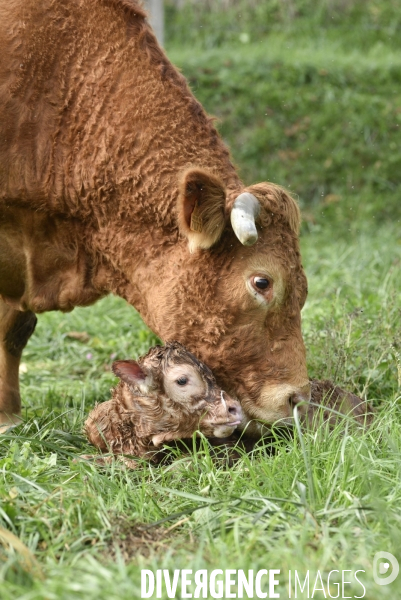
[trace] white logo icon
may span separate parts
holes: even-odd
[[[391,583],[395,580],[399,573],[399,564],[395,556],[390,553],[381,551],[375,554],[373,562],[373,576],[374,580],[377,584],[382,586],[387,585]],[[386,577],[380,577],[384,575],[389,572],[390,566],[392,567],[392,572]]]

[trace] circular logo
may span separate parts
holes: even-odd
[[[377,584],[382,586],[387,585],[391,583],[395,580],[399,573],[399,564],[397,559],[391,553],[382,551],[375,554],[373,562],[373,576],[374,580]],[[392,570],[388,576],[384,577],[382,576],[388,574],[391,566]]]

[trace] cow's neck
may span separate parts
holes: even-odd
[[[3,118],[13,131],[11,155],[3,163],[9,166],[0,195],[11,209],[10,222],[24,223],[24,247],[6,233],[0,232],[21,264],[21,274],[13,289],[0,289],[0,293],[19,308],[29,308],[36,312],[57,308],[68,310],[79,304],[88,304],[109,291],[122,296],[138,308],[150,325],[154,327],[151,304],[156,301],[141,282],[148,277],[157,278],[167,260],[171,269],[188,254],[185,241],[179,238],[175,212],[180,174],[190,166],[198,166],[216,172],[229,190],[239,189],[241,185],[226,148],[206,114],[190,92],[185,81],[159,50],[143,19],[128,15],[119,2],[37,3],[30,0],[23,9],[40,13],[47,61],[35,61],[35,71],[29,71],[38,41],[35,31],[15,30],[10,36],[20,40],[17,50],[11,42],[8,59],[19,66],[14,70],[12,111]]]
[[[171,64],[158,47],[143,21],[141,28],[133,29],[129,40],[121,23],[97,48],[98,58],[88,57],[83,67],[86,72],[70,84],[76,88],[68,91],[68,114],[62,118],[65,125],[57,133],[57,149],[54,156],[56,178],[53,185],[61,190],[69,213],[74,216],[95,219],[97,223],[106,224],[117,215],[123,219],[140,220],[143,228],[174,227],[174,206],[177,196],[179,175],[189,166],[197,166],[215,171],[229,189],[239,187],[240,183],[227,149],[206,113],[190,91],[184,78]],[[93,69],[94,61],[98,67]]]

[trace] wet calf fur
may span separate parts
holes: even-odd
[[[85,425],[85,431],[89,441],[103,452],[144,457],[157,462],[158,458],[158,449],[165,442],[191,437],[197,429],[205,435],[220,438],[229,436],[244,418],[239,402],[229,397],[218,385],[210,369],[177,342],[170,342],[165,345],[151,348],[147,354],[136,361],[130,360],[117,361],[112,364],[113,372],[120,378],[120,382],[112,391],[112,399],[97,405],[89,415]],[[132,461],[127,461],[128,466],[136,466]]]

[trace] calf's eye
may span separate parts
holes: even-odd
[[[256,277],[253,278],[253,283],[256,288],[263,291],[268,289],[270,285],[270,281],[266,278],[256,276]]]
[[[176,380],[177,385],[183,386],[187,384],[188,382],[188,378],[184,376],[183,376]]]

